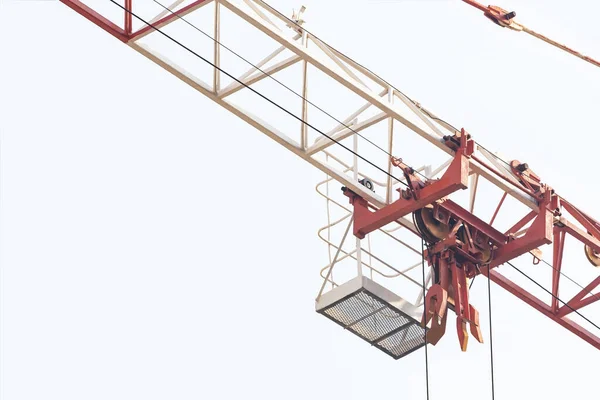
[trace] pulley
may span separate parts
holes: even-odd
[[[492,249],[490,243],[487,241],[483,240],[481,236],[477,236],[473,241],[473,244],[477,250],[481,253],[481,264],[486,264],[491,261],[492,255]],[[468,243],[468,238],[466,230],[463,225],[458,231],[457,237],[464,243]]]
[[[422,235],[425,241],[431,244],[447,238],[451,229],[449,225],[439,221],[434,216],[434,210],[433,206],[429,205],[416,211],[413,214],[416,226]]]
[[[372,191],[375,192],[374,183],[370,180],[366,178],[364,178],[360,180],[359,179],[359,183],[367,188],[367,189]]]
[[[585,250],[585,254],[589,262],[596,267],[600,267],[600,254],[587,245],[585,245],[584,250]]]

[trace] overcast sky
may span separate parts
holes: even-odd
[[[315,233],[325,222],[325,204],[313,189],[321,173],[57,1],[0,0],[0,139],[1,143],[0,258],[2,270],[2,399],[307,399],[425,399],[423,350],[397,362],[314,312],[314,299],[320,286],[318,271],[327,261],[326,249]],[[467,128],[479,141],[513,159],[523,160],[563,195],[598,218],[597,152],[600,147],[596,117],[600,102],[600,70],[524,34],[501,29],[460,1],[306,1],[308,28],[329,43],[379,73],[403,91],[455,125]],[[547,399],[596,398],[599,351],[496,286],[492,288],[496,399],[542,398]],[[452,318],[447,334],[437,347],[429,347],[431,399],[490,399],[489,345],[471,342],[468,353],[459,352]],[[506,0],[497,5],[516,10],[518,21],[600,59],[599,5],[592,1]],[[598,274],[575,244],[567,272],[582,283]],[[484,336],[488,336],[486,280],[475,281],[471,301],[480,309]],[[251,52],[253,47],[234,31],[228,45]],[[274,0],[269,3],[288,14],[302,3]],[[526,263],[522,266],[539,279],[549,273]],[[600,323],[599,307],[583,311],[593,322]]]

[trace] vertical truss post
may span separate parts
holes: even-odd
[[[328,271],[324,279],[316,300],[318,301],[322,295],[325,288],[326,284],[330,278],[331,274],[332,274],[333,268],[337,261],[348,234],[353,223],[353,217],[350,217],[349,222],[340,243],[337,249],[334,257],[331,263],[330,263]]]
[[[308,64],[305,59],[302,63],[302,113],[301,132],[301,146],[303,150],[306,150],[307,146],[308,127],[306,123],[308,116],[308,102],[307,98],[308,94],[307,73],[308,69]],[[308,34],[306,31],[302,31],[302,46],[308,49]]]
[[[470,213],[473,213],[474,211],[475,202],[476,198],[477,190],[479,178],[479,174],[474,174],[471,176],[470,201],[470,205],[469,207]]]
[[[132,0],[125,0],[124,21],[124,28],[125,32],[127,35],[131,35],[132,31]]]
[[[388,170],[386,194],[386,201],[389,205],[392,201],[392,169],[393,167],[391,157],[387,161],[388,166]],[[388,153],[391,155],[393,151],[393,132],[394,122],[393,118],[388,118]],[[393,104],[394,94],[393,89],[390,86],[388,89],[388,101]]]
[[[219,0],[215,0],[214,26],[214,66],[215,64],[213,79],[213,90],[216,95],[220,90],[220,31],[220,5]]]
[[[83,3],[79,0],[59,0],[64,4],[76,12],[96,25],[124,43],[128,42],[130,38],[125,32],[123,28],[122,28],[88,6]]]
[[[554,231],[553,251],[552,292],[553,296],[551,304],[552,312],[557,314],[559,306],[558,302],[559,294],[559,282],[562,265],[563,253],[564,249],[565,237],[565,232],[556,227],[555,226]]]
[[[355,132],[353,135],[353,149],[354,153],[353,174],[354,181],[357,182],[359,179],[358,165],[359,161],[358,156],[358,134]],[[362,277],[362,256],[361,239],[365,237],[360,237],[356,235],[355,239],[357,252],[356,261],[357,259],[357,270],[358,276]],[[353,216],[353,221],[356,230],[356,218],[357,217]]]

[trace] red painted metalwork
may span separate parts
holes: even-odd
[[[531,211],[520,220],[516,223],[508,230],[506,231],[506,235],[508,235],[515,234],[525,226],[532,220],[536,217],[537,214],[536,211]]]
[[[175,13],[170,13],[153,24],[144,27],[140,29],[131,35],[130,40],[134,40],[139,38],[149,33],[181,18],[194,11],[204,5],[208,0],[197,0],[182,8]]]
[[[479,313],[469,302],[467,274],[467,265],[458,265],[454,252],[446,250],[432,255],[431,263],[437,268],[440,278],[429,290],[425,298],[426,310],[423,316],[423,325],[432,324],[427,335],[429,343],[436,344],[445,333],[448,303],[452,305],[457,316],[456,324],[460,347],[466,352],[468,341],[468,336],[466,325],[469,324],[471,333],[476,340],[483,344],[483,337],[481,333],[479,321]]]
[[[566,306],[562,306],[555,314],[559,317],[564,317],[572,312],[600,300],[600,296],[592,293],[593,290],[597,288],[600,284],[600,276],[599,276],[583,289],[569,301],[568,301]],[[584,299],[587,294],[591,295]]]
[[[129,37],[124,30],[109,20],[78,0],[59,0],[72,9],[110,34],[123,42],[128,43]]]
[[[439,266],[439,283],[431,287],[427,293],[424,300],[425,309],[423,316],[423,325],[431,324],[427,337],[429,343],[437,344],[445,332],[446,326],[448,302],[449,276],[448,259],[440,254],[433,257],[439,258],[437,263]]]
[[[354,205],[354,235],[362,239],[367,234],[376,230],[434,202],[441,199],[458,190],[467,188],[469,168],[468,157],[473,153],[473,143],[464,133],[457,139],[461,141],[460,148],[456,153],[446,172],[440,180],[423,183],[411,168],[398,159],[393,160],[394,165],[402,169],[409,185],[408,189],[400,191],[400,199],[384,208],[370,212],[368,202],[348,189],[344,189],[344,193],[350,198],[350,203]]]
[[[473,160],[477,161],[481,165],[487,170],[496,176],[517,189],[522,192],[531,196],[534,196],[534,193],[527,189],[522,186],[520,186],[502,174],[497,171],[493,168],[487,163],[476,156],[472,156]]]
[[[597,252],[600,247],[600,240],[594,237],[582,230],[573,225],[569,222],[562,220],[558,223],[562,223],[564,226],[561,227],[564,231],[568,233],[572,236],[586,245],[592,247]]]
[[[553,266],[554,268],[552,272],[552,293],[556,293],[557,298],[551,298],[551,306],[552,312],[557,313],[559,305],[558,302],[560,274],[562,266],[562,261],[564,249],[565,239],[565,232],[556,227],[555,226],[554,231],[553,254]]]
[[[588,293],[600,286],[599,276],[560,308],[556,299],[547,304],[495,270],[500,264],[527,253],[534,253],[534,263],[541,258],[537,247],[543,244],[554,242],[553,255],[552,294],[559,298],[560,282],[565,241],[567,234],[590,249],[586,254],[595,266],[600,266],[600,224],[566,200],[559,196],[524,164],[516,161],[512,163],[512,173],[519,183],[515,182],[472,154],[474,150],[474,143],[463,129],[460,134],[445,138],[446,145],[456,152],[454,159],[441,179],[433,181],[422,181],[413,170],[395,158],[393,163],[402,170],[409,185],[409,189],[400,191],[400,199],[389,205],[378,209],[350,190],[345,191],[354,207],[354,234],[361,238],[372,231],[426,206],[432,207],[432,216],[439,222],[449,223],[452,219],[454,225],[447,237],[430,244],[424,255],[437,273],[436,281],[426,296],[427,311],[423,316],[431,325],[428,341],[435,343],[444,335],[447,315],[446,308],[452,306],[457,314],[457,327],[461,348],[466,348],[466,323],[470,323],[472,336],[481,339],[477,310],[469,304],[466,280],[480,274],[487,276],[494,282],[587,342],[600,350],[600,338],[566,317],[571,313],[600,300],[600,296]],[[523,193],[532,196],[537,202],[538,208],[523,216],[505,233],[498,232],[492,225],[506,197],[505,192],[489,224],[446,198],[449,194],[467,187],[471,159],[488,173],[496,176]],[[119,27],[78,0],[60,0],[67,6],[123,42],[137,39],[151,32],[154,28],[147,26],[132,34],[131,13],[126,13],[124,28]],[[198,0],[178,11],[180,17],[200,8],[207,0]],[[154,23],[155,27],[160,28],[176,20],[179,16],[171,14]],[[491,9],[474,1],[462,0],[486,12]],[[133,1],[127,0],[124,7],[130,11]],[[562,211],[569,214],[573,220],[567,218]],[[522,230],[526,231],[524,235],[517,234]]]
[[[124,21],[125,33],[129,36],[131,35],[132,31],[132,11],[133,13],[132,4],[132,0],[125,0]]]
[[[540,211],[532,224],[524,235],[516,239],[512,239],[509,235],[507,238],[507,243],[497,249],[494,258],[490,264],[492,268],[532,251],[537,248],[543,245],[552,243],[552,214],[544,208],[540,208]]]
[[[484,12],[487,12],[489,8],[475,1],[471,0],[462,0],[466,3]]]
[[[446,200],[439,206],[452,214],[452,215],[466,223],[472,228],[482,233],[495,243],[499,245],[504,243],[506,240],[506,236],[502,233],[490,225],[457,204],[451,200]]]
[[[500,7],[491,5],[485,6],[473,0],[463,0],[463,2],[483,11],[484,16],[496,24],[502,27],[508,28],[515,31],[524,32],[562,50],[587,62],[597,67],[600,67],[600,61],[596,60],[577,51],[569,47],[532,30],[521,24],[517,23],[514,19],[516,15],[516,12],[509,12]]]
[[[503,204],[508,194],[509,193],[505,192],[504,193],[489,223],[490,226],[492,226]]]
[[[553,313],[551,307],[524,289],[496,271],[490,271],[490,277],[493,282],[497,284],[538,311],[550,318],[596,348],[600,350],[600,338],[578,324],[556,313]],[[481,271],[487,277],[487,267]]]
[[[208,0],[197,0],[177,11],[177,13],[171,13],[150,26],[143,27],[136,32],[132,32],[133,26],[133,17],[132,0],[125,0],[124,11],[124,28],[120,27],[78,0],[59,0],[63,3],[115,37],[125,43],[139,38],[152,32],[155,28],[159,29],[194,11],[204,5]]]
[[[598,222],[590,218],[568,202],[562,199],[561,203],[564,209],[570,214],[582,225],[596,238],[600,238],[600,231]]]
[[[467,345],[466,323],[470,322],[473,336],[481,338],[476,309],[468,303],[467,278],[472,278],[484,270],[492,269],[527,253],[534,254],[534,264],[539,263],[541,257],[539,246],[554,243],[552,281],[551,291],[554,297],[548,305],[498,273],[492,272],[493,281],[596,347],[600,349],[600,339],[579,325],[565,318],[570,312],[600,300],[600,296],[585,297],[590,291],[600,285],[600,277],[596,279],[570,301],[567,306],[559,307],[560,276],[566,235],[570,235],[598,253],[598,264],[600,264],[600,224],[560,197],[533,172],[527,164],[516,161],[511,162],[512,172],[521,186],[505,178],[521,190],[537,200],[538,208],[524,215],[505,234],[491,226],[505,198],[505,193],[496,209],[491,223],[487,223],[445,197],[459,189],[466,187],[466,178],[460,171],[468,170],[471,154],[468,144],[470,138],[463,130],[452,140],[446,140],[447,145],[457,152],[454,159],[441,179],[425,183],[413,174],[412,170],[398,160],[393,163],[402,170],[410,188],[400,191],[400,199],[371,213],[369,209],[374,207],[365,200],[350,191],[345,191],[354,207],[354,233],[359,238],[407,214],[427,206],[431,208],[433,217],[440,223],[455,223],[445,238],[438,237],[438,242],[429,243],[425,256],[437,276],[425,299],[426,311],[423,318],[423,324],[430,324],[429,342],[435,344],[444,335],[447,315],[446,308],[450,303],[457,315],[457,330],[461,349],[465,350]],[[588,231],[580,229],[562,215],[564,210]],[[431,235],[420,232],[425,241],[431,240]],[[476,160],[485,169],[490,167]],[[463,233],[459,239],[459,228]]]

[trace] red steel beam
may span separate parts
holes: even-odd
[[[597,251],[600,251],[600,240],[595,238],[594,236],[588,234],[584,231],[573,225],[574,224],[565,220],[561,220],[561,224],[565,225],[560,228],[575,238],[586,245],[590,246],[592,248]]]
[[[350,200],[354,207],[354,235],[362,239],[369,233],[397,220],[402,217],[412,212],[422,208],[439,200],[458,190],[467,188],[469,172],[469,159],[464,155],[457,152],[454,159],[440,180],[424,187],[418,191],[418,198],[412,198],[408,199],[402,198],[373,212],[369,211],[367,201],[357,196],[349,194]]]
[[[554,231],[553,253],[553,257],[552,286],[552,293],[554,297],[552,299],[552,312],[557,314],[559,307],[558,301],[559,295],[559,286],[562,263],[566,233],[555,226]]]
[[[489,266],[493,268],[513,259],[521,255],[529,252],[543,245],[552,243],[553,221],[553,215],[547,209],[540,209],[540,213],[528,229],[525,235],[509,242],[505,245],[499,248]]]
[[[132,11],[133,13],[132,4],[132,0],[125,0],[124,21],[125,32],[128,36],[131,35],[132,31]]]
[[[568,212],[581,224],[586,228],[589,233],[598,238],[600,238],[600,230],[596,222],[592,220],[586,215],[582,213],[575,207],[566,201],[561,201],[563,208]]]
[[[596,348],[600,350],[600,337],[593,334],[578,324],[564,317],[560,317],[552,312],[551,307],[546,304],[518,285],[496,271],[490,271],[492,281],[500,286],[535,309],[575,334]],[[487,268],[481,270],[484,275],[488,275]]]
[[[159,29],[180,18],[185,16],[210,2],[211,0],[197,0],[177,11],[171,12],[166,16],[156,22],[151,25],[153,26],[148,25],[140,29],[134,33],[130,36],[130,40],[138,40],[151,33],[156,29]]]
[[[532,220],[537,216],[537,212],[535,211],[530,211],[527,215],[520,220],[508,230],[506,232],[507,235],[512,233],[516,233],[528,223]]]
[[[165,26],[181,17],[183,17],[205,5],[213,0],[197,0],[183,8],[162,18],[151,26],[147,25],[132,34],[132,21],[133,17],[132,13],[126,10],[132,10],[132,0],[125,0],[124,13],[124,29],[120,27],[80,1],[81,0],[59,0],[63,3],[116,38],[125,43],[130,41],[139,39],[153,32],[155,28],[159,29]]]
[[[484,12],[486,12],[488,11],[488,7],[484,6],[484,5],[472,0],[462,0],[466,3]]]
[[[505,235],[493,227],[451,200],[446,200],[440,204],[440,207],[450,212],[460,219],[487,236],[497,244],[504,244],[506,240],[506,235]]]
[[[72,9],[110,34],[126,44],[129,40],[129,36],[125,32],[125,30],[115,24],[89,7],[78,0],[59,0],[64,4]]]
[[[361,210],[364,220],[360,223],[355,219],[355,235],[358,227],[361,233],[366,233],[395,220],[399,217],[433,202],[457,190],[467,188],[468,162],[464,156],[457,156],[443,178],[419,191],[419,199],[410,201],[402,199],[373,213],[368,211],[368,204],[364,207],[355,207],[355,218],[357,217],[356,210]],[[585,296],[600,284],[600,276],[568,302],[568,306],[556,307],[557,300],[552,302],[551,307],[496,271],[490,271],[485,267],[481,272],[503,288],[532,307],[572,332],[596,348],[600,350],[600,338],[565,317],[574,309],[579,309],[600,300],[598,295]],[[78,0],[59,0],[64,4],[124,43],[141,38],[159,28],[163,27],[209,3],[212,0],[197,0],[177,12],[166,16],[155,23],[153,27],[147,26],[132,34],[132,13],[126,10],[131,10],[132,0],[125,0],[125,10],[124,29],[109,20]],[[537,216],[535,221],[524,236],[503,246],[490,268],[509,260],[542,244],[551,242],[553,222],[551,212],[545,208],[541,212],[532,211],[509,230],[507,234],[516,232]],[[554,267],[560,270],[565,234],[569,233],[577,239],[595,249],[600,249],[600,227],[598,223],[567,202],[563,201],[565,209],[592,234],[588,233],[565,220],[553,232],[559,232],[559,240],[555,240],[555,254]],[[554,272],[552,294],[558,297],[558,272]],[[446,202],[446,206],[466,217],[465,209],[453,207],[453,202]],[[484,223],[477,218],[476,224],[482,229]],[[477,7],[478,2],[462,0]],[[497,209],[495,215],[506,196],[506,192]],[[497,236],[497,232],[491,232],[490,238]],[[505,180],[518,187],[515,183],[502,176]],[[523,188],[518,188],[526,193],[534,195]]]
[[[600,285],[600,275],[570,300],[568,301],[566,306],[562,306],[558,311],[557,316],[562,317],[567,315],[572,312],[600,300],[600,295],[596,294],[592,294],[592,290],[593,290]],[[590,293],[590,296],[584,299],[584,297]]]
[[[487,163],[481,159],[474,155],[470,157],[484,167],[490,172],[510,185],[522,192],[530,196],[535,198],[537,197],[536,193],[525,187],[521,185],[516,183],[492,167]]]

